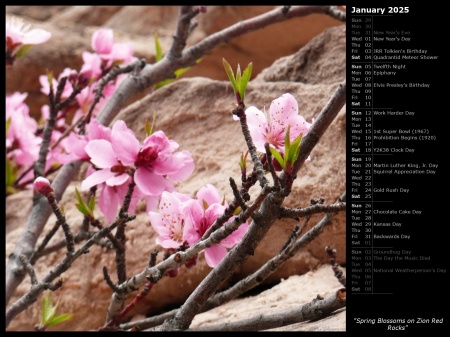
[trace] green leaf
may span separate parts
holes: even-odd
[[[241,98],[242,101],[244,101],[244,98],[246,90],[247,85],[251,76],[252,68],[252,63],[249,63],[249,64],[244,71],[240,80],[239,85],[239,94]]]
[[[6,170],[5,168],[6,174],[6,187],[12,187],[17,177],[17,172],[15,163],[10,161],[8,157],[6,155]]]
[[[41,318],[40,327],[47,327],[55,325],[65,321],[72,318],[73,314],[63,314],[55,316],[56,310],[58,306],[60,300],[53,306],[52,304],[51,293],[47,291],[47,294],[43,296],[42,305],[42,314]]]
[[[291,145],[291,147],[290,151],[293,151],[294,153],[292,159],[292,163],[293,163],[297,160],[300,150],[301,146],[301,142],[303,134],[301,133],[293,142]]]
[[[47,78],[49,83],[49,87],[52,88],[53,88],[53,72],[51,71],[47,73]]]
[[[53,307],[50,293],[48,293],[43,297],[42,306],[42,311],[41,326],[46,326],[48,321],[51,320],[54,315],[56,311],[56,307],[57,306]]]
[[[90,209],[90,214],[93,215],[93,213],[95,206],[95,197],[93,194],[90,198],[88,205],[89,211]]]
[[[32,47],[32,45],[21,45],[23,46],[19,47],[18,51],[17,51],[15,56],[18,58],[24,56]]]
[[[241,80],[241,71],[240,66],[238,63],[236,74],[236,82],[238,90],[240,85],[239,84]]]
[[[84,204],[84,202],[80,193],[76,187],[75,189],[77,201],[81,204]]]
[[[271,147],[269,149],[271,153],[275,158],[283,169],[285,168],[285,162],[281,154],[275,149]]]
[[[223,63],[225,70],[232,85],[234,91],[237,92],[238,92],[238,88],[234,74],[234,73],[229,63],[223,58]]]
[[[75,188],[76,196],[78,203],[75,204],[75,205],[80,212],[84,215],[86,216],[89,215],[93,216],[93,213],[91,213],[90,209],[85,203],[80,193],[77,188]]]
[[[56,316],[49,320],[46,325],[48,327],[55,325],[68,320],[72,318],[74,316],[71,314],[63,314]]]
[[[184,67],[186,68],[181,68],[176,70],[174,73],[176,77],[176,79],[180,77],[183,74],[188,71],[191,67]]]
[[[248,154],[248,150],[245,155],[242,152],[241,155],[239,164],[241,169],[245,169],[246,167],[246,161]]]
[[[6,121],[5,125],[6,127],[6,133],[8,132],[11,122],[11,117],[9,117]]]
[[[84,204],[75,204],[75,205],[80,212],[84,215],[86,216],[90,213],[89,212]]]
[[[298,157],[300,149],[300,143],[302,138],[302,134],[300,134],[293,142],[293,143],[288,145],[287,147],[285,142],[285,162],[288,163],[292,164]],[[289,131],[289,126],[288,129]]]
[[[153,112],[152,120],[151,124],[146,118],[145,127],[146,135],[147,137],[153,134],[155,130],[155,129],[154,125],[155,127],[156,112]]]
[[[284,141],[285,149],[286,150],[285,153],[289,150],[290,146],[290,124],[288,124],[288,127],[287,127]]]
[[[159,41],[158,34],[156,31],[154,35],[155,37],[155,47],[156,53],[155,57],[157,63],[159,61],[163,58],[162,49],[161,45]]]
[[[147,137],[151,135],[152,134],[152,130],[153,128],[149,121],[147,120],[149,119],[146,119],[145,124],[145,129],[146,135]]]

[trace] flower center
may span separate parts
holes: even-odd
[[[198,227],[197,231],[201,237],[203,235],[210,226],[210,225],[207,221],[207,219],[203,217],[198,225]]]
[[[150,170],[153,166],[154,161],[158,158],[158,153],[156,148],[154,147],[146,147],[148,148],[141,149],[138,154],[137,159],[135,162],[135,166],[138,167],[144,167]]]
[[[277,130],[274,128],[269,126],[269,128],[266,128],[265,132],[265,136],[268,143],[273,145],[275,148],[279,149],[283,147],[284,145],[285,132],[285,128],[280,129],[282,130]]]
[[[115,176],[119,176],[125,173],[127,173],[128,167],[124,166],[124,165],[120,163],[117,165],[115,165],[110,168],[111,172],[117,173],[116,174]]]
[[[170,226],[172,232],[171,236],[174,241],[178,242],[182,242],[183,240],[183,233],[184,223],[184,219],[180,219],[179,215],[178,218],[179,219],[172,219],[172,226]]]

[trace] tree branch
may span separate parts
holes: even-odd
[[[335,293],[325,298],[318,296],[310,302],[296,308],[293,308],[272,314],[261,314],[251,318],[233,322],[226,323],[199,328],[190,329],[187,331],[257,331],[271,329],[296,323],[321,319],[329,315],[333,312],[346,306],[346,291],[344,287]]]

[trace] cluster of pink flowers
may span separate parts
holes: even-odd
[[[218,217],[222,215],[227,206],[227,204],[220,196],[216,188],[212,184],[207,184],[198,191],[194,200],[189,195],[176,192],[162,192],[159,208],[159,212],[153,211],[148,212],[151,224],[154,229],[159,235],[156,240],[157,244],[167,249],[176,249],[187,243],[189,247],[198,242],[206,231],[211,227]],[[204,250],[205,258],[208,265],[214,267],[224,258],[230,248],[240,241],[250,225],[246,222],[239,226],[239,228],[226,238],[219,243]],[[232,217],[229,222],[233,220]]]
[[[156,131],[145,139],[141,145],[132,130],[127,127],[124,121],[118,120],[113,125],[110,133],[100,126],[91,127],[86,144],[81,142],[79,150],[73,150],[85,159],[85,153],[91,162],[96,167],[82,183],[81,190],[86,190],[95,185],[102,185],[102,191],[100,195],[100,208],[110,222],[117,214],[118,207],[122,202],[132,177],[136,187],[130,207],[134,207],[140,199],[145,198],[147,202],[147,209],[153,209],[157,206],[160,195],[165,191],[174,191],[174,183],[186,179],[194,171],[194,164],[190,151],[176,151],[180,146],[175,140],[169,140],[163,131]]]
[[[51,89],[55,92],[59,83],[64,76],[68,78],[62,93],[61,98],[62,102],[71,95],[75,86],[83,88],[73,102],[58,112],[56,123],[50,142],[51,147],[46,160],[46,172],[54,165],[64,164],[77,159],[88,160],[81,143],[87,144],[86,136],[81,136],[72,132],[55,147],[54,145],[60,138],[65,130],[70,127],[82,117],[86,115],[94,101],[98,80],[112,68],[116,65],[127,64],[135,60],[132,47],[127,44],[115,43],[113,31],[109,29],[100,29],[93,34],[91,42],[94,53],[84,52],[83,56],[84,64],[79,72],[73,69],[67,68],[56,78],[51,75],[40,75],[41,93],[49,95]],[[6,120],[8,126],[6,143],[7,157],[16,177],[25,172],[29,172],[20,177],[20,182],[27,182],[33,177],[33,171],[29,170],[37,159],[42,141],[42,125],[49,118],[50,108],[48,104],[41,107],[41,118],[39,122],[30,116],[28,107],[25,102],[27,94],[17,92],[6,96]],[[14,17],[6,21],[6,54],[12,59],[25,54],[19,51],[22,47],[28,50],[31,45],[46,42],[52,34],[41,29],[30,30],[30,26],[25,26],[22,20]],[[94,118],[103,107],[127,74],[117,76],[116,81],[109,82],[104,88],[102,97],[95,107],[92,114]],[[99,134],[109,131],[102,131],[98,123],[94,122],[87,126],[89,137],[93,139],[107,137]],[[50,88],[49,77],[51,76],[52,88]],[[32,184],[26,184],[26,188],[31,188]]]
[[[52,89],[55,93],[59,82],[64,77],[69,78],[64,87],[61,97],[62,101],[72,94],[75,85],[83,88],[76,98],[75,102],[63,110],[58,113],[58,127],[63,127],[69,120],[73,123],[88,112],[95,98],[95,91],[98,86],[98,80],[102,78],[114,65],[128,64],[136,59],[133,55],[133,50],[130,45],[121,43],[114,43],[114,35],[112,29],[99,29],[93,35],[91,42],[92,47],[96,53],[85,51],[82,56],[84,62],[79,72],[66,67],[57,79],[52,79]],[[116,88],[127,75],[123,74],[118,76],[114,81],[108,82],[104,88],[102,97],[95,107],[93,113],[95,117],[103,107],[114,92]],[[41,84],[41,91],[47,96],[50,92],[50,87],[47,75],[41,75],[39,79]],[[41,112],[44,118],[48,117],[49,106],[44,105]]]
[[[57,147],[53,146],[47,157],[46,170],[55,163],[62,164],[77,160],[89,161],[92,165],[81,185],[81,190],[87,190],[94,186],[100,188],[99,207],[109,222],[114,220],[131,183],[135,184],[129,210],[133,212],[138,202],[145,198],[151,225],[158,234],[156,241],[160,246],[170,251],[195,245],[222,214],[228,205],[213,185],[207,184],[199,190],[194,198],[175,191],[175,184],[189,177],[195,168],[190,151],[178,151],[179,143],[168,138],[163,131],[156,131],[147,136],[142,143],[136,137],[133,131],[121,120],[116,121],[111,128],[100,125],[93,117],[82,135],[71,133],[61,141]],[[114,66],[134,61],[133,50],[129,45],[114,43],[113,30],[101,29],[94,33],[91,45],[94,52],[84,52],[82,56],[84,63],[80,71],[67,68],[55,79],[52,74],[40,76],[41,90],[46,95],[55,90],[64,76],[68,79],[62,93],[62,101],[72,94],[75,87],[81,89],[74,102],[59,112],[50,144],[54,144],[68,127],[88,112],[94,99],[98,81]],[[258,151],[264,153],[266,141],[283,156],[285,151],[285,135],[289,125],[291,142],[301,134],[305,135],[311,126],[298,112],[298,103],[292,95],[288,93],[272,101],[267,115],[252,105],[245,111],[251,136]],[[17,171],[32,167],[38,156],[42,138],[38,135],[39,125],[29,114],[28,106],[24,102],[27,94],[15,93],[7,96],[6,105],[7,132],[6,137],[7,159]],[[31,30],[20,21],[11,20],[6,23],[6,46],[7,64],[12,65],[17,57],[24,55],[31,45],[46,42],[52,35],[40,29]],[[234,232],[219,243],[204,250],[205,260],[209,266],[215,267],[233,246],[241,240],[249,226],[246,221]],[[126,74],[107,85],[104,89],[102,98],[97,105],[92,117],[102,108]],[[42,176],[35,180],[34,188],[40,193],[46,194],[52,191],[49,181]],[[43,120],[48,119],[50,107],[46,104],[41,110]],[[200,12],[206,12],[206,6],[199,6]]]

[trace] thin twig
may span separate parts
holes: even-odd
[[[37,277],[35,272],[32,266],[24,254],[18,257],[22,263],[30,276],[32,286],[33,285],[37,285],[38,283]]]
[[[346,287],[346,277],[336,260],[336,249],[332,249],[330,246],[326,246],[325,250],[330,257],[330,263],[332,267],[335,276],[341,284],[345,287]]]
[[[280,186],[280,184],[278,176],[275,171],[272,161],[272,156],[270,150],[269,143],[266,142],[264,145],[266,154],[266,162],[268,166],[270,174],[271,174],[274,184],[275,187],[279,188]]]
[[[59,228],[61,223],[57,220],[52,228],[46,235],[39,246],[31,256],[30,259],[30,263],[33,265],[44,250],[48,243],[55,234]]]
[[[292,209],[294,208],[281,207],[280,212],[280,218],[301,218],[306,216],[315,214],[319,213],[332,212],[338,212],[346,209],[346,203],[340,202],[342,203],[328,204],[317,204],[303,208],[298,208]]]
[[[57,204],[53,192],[47,194],[47,198],[50,205],[58,221],[63,229],[65,235],[67,247],[67,255],[72,255],[75,249],[74,242],[74,238],[69,226],[66,221],[66,218]]]
[[[199,9],[192,10],[191,6],[180,6],[180,11],[175,34],[173,37],[173,42],[167,55],[168,60],[175,60],[180,58],[182,54],[182,50],[185,48],[187,39],[192,30],[190,29],[191,25],[191,21],[193,17],[199,13]]]

